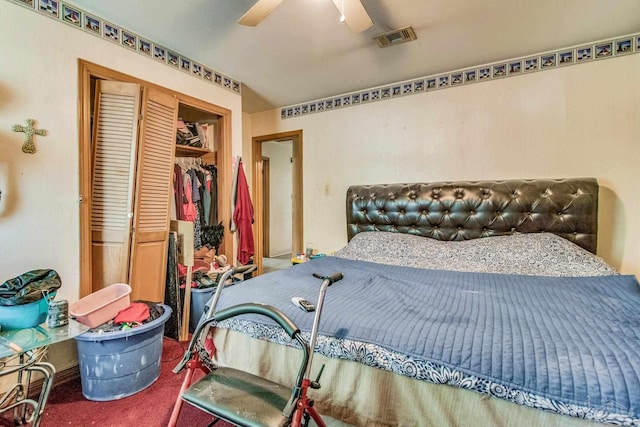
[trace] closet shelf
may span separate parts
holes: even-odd
[[[185,157],[199,157],[207,154],[212,153],[209,149],[193,147],[184,145],[176,145],[175,152],[176,156]]]

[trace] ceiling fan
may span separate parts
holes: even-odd
[[[345,22],[353,33],[360,33],[373,25],[372,21],[361,2],[361,0],[332,0],[341,14],[340,21]],[[268,16],[283,0],[258,0],[237,22],[247,26],[255,26]]]

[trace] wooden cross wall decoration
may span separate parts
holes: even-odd
[[[32,154],[36,152],[35,145],[33,141],[33,136],[36,135],[47,136],[47,131],[43,129],[35,129],[33,126],[36,120],[32,119],[25,119],[26,126],[18,125],[17,124],[12,126],[12,130],[15,132],[21,132],[25,133],[25,138],[24,143],[22,147],[22,151],[26,153]]]

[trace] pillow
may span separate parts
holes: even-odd
[[[616,270],[600,258],[566,239],[551,233],[519,233],[510,235],[486,237],[476,239],[459,241],[444,241],[415,235],[377,231],[359,233],[344,247],[334,254],[339,257],[379,263],[431,269],[476,272],[555,276],[594,276],[618,274]]]

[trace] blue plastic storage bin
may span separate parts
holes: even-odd
[[[102,333],[92,332],[86,332],[74,338],[77,344],[82,391],[85,398],[95,401],[106,401],[120,399],[134,394],[146,388],[155,382],[160,374],[164,326],[171,314],[171,308],[166,305],[158,304],[164,308],[164,313],[158,318],[150,322],[128,330]]]
[[[21,329],[34,327],[42,323],[46,320],[48,313],[48,302],[46,298],[41,298],[40,300],[25,304],[10,306],[0,306],[0,325],[3,330],[14,329]]]
[[[217,288],[218,287],[212,287],[208,288],[192,288],[191,291],[190,322],[190,331],[194,332],[197,326],[200,319],[204,313],[205,307],[209,300],[211,299]]]

